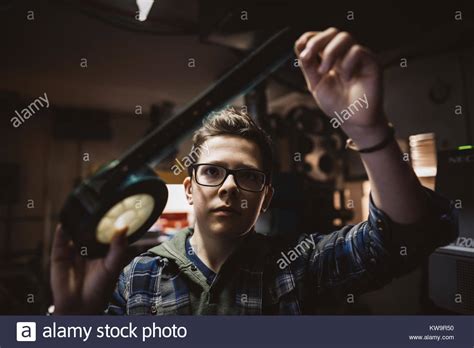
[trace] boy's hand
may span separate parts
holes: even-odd
[[[380,69],[372,52],[366,48],[359,45],[349,33],[340,31],[334,28],[319,32],[306,32],[295,42],[295,51],[298,58],[309,89],[322,111],[329,117],[335,117],[335,112],[340,114],[343,109],[347,109],[351,104],[358,100],[366,99],[368,106],[359,107],[357,111],[340,126],[349,136],[353,130],[357,135],[362,130],[368,129],[383,128],[386,122],[382,112],[382,81]]]
[[[81,255],[74,247],[71,240],[67,236],[59,224],[56,230],[53,244],[51,260],[51,284],[54,300],[55,314],[100,314],[105,308],[112,294],[121,271],[125,265],[126,260],[127,240],[125,236],[127,229],[117,231],[107,255],[103,258],[95,259],[88,259]]]

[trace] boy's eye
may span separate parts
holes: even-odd
[[[261,182],[263,178],[262,174],[258,172],[249,170],[251,171],[242,171],[240,174],[240,178],[243,180],[255,182]]]
[[[204,168],[204,174],[210,176],[215,176],[219,174],[219,171],[217,167],[207,166],[209,167]]]
[[[241,173],[242,179],[249,180],[255,180],[257,179],[257,175],[253,172],[246,171]]]

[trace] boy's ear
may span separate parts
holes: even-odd
[[[268,185],[265,189],[265,196],[264,201],[262,205],[261,212],[264,213],[268,208],[270,204],[274,194],[274,189],[272,185]]]
[[[193,204],[192,193],[192,178],[188,176],[184,179],[183,183],[185,191],[186,198],[189,204],[191,205]]]

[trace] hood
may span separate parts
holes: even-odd
[[[199,272],[193,272],[190,270],[193,263],[187,258],[185,245],[186,239],[193,234],[193,228],[189,227],[177,232],[173,238],[153,248],[149,249],[149,252],[166,259],[171,262],[177,265],[179,269],[196,280],[206,283],[205,277]],[[230,267],[239,265],[242,268],[250,269],[254,264],[262,265],[265,261],[271,249],[265,237],[257,233],[253,229],[246,237],[243,243],[225,263]],[[196,277],[198,274],[198,280]]]
[[[185,242],[188,237],[192,235],[193,229],[188,227],[179,231],[169,240],[163,243],[148,250],[148,251],[157,255],[164,258],[175,261],[178,265],[183,263],[185,264],[190,262],[186,255]]]
[[[179,231],[169,240],[159,245],[148,250],[150,252],[167,260],[167,265],[172,264],[176,265],[179,270],[193,282],[200,285],[204,289],[208,287],[208,285],[205,276],[200,272],[193,272],[191,268],[193,264],[188,258],[186,254],[185,243],[187,238],[193,233],[193,229],[189,227]],[[169,271],[164,270],[163,273],[174,272],[171,270],[176,268],[172,267],[167,269]]]

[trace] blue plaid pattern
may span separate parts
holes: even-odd
[[[458,236],[457,213],[452,202],[430,190],[425,188],[430,214],[416,224],[404,225],[395,223],[382,211],[377,208],[370,195],[368,220],[356,225],[350,225],[328,234],[315,233],[302,235],[295,241],[284,241],[254,233],[248,237],[231,272],[235,291],[234,301],[238,314],[248,315],[269,314],[295,315],[300,314],[318,314],[323,307],[341,300],[349,293],[355,295],[381,288],[393,279],[409,272],[438,247],[450,243]],[[150,251],[135,258],[122,272],[109,305],[105,313],[120,315],[187,315],[203,313],[192,313],[189,291],[189,280],[175,263]],[[299,255],[286,267],[281,267],[281,258],[291,250],[299,250]],[[305,240],[314,240],[314,248],[297,248]],[[400,252],[403,247],[406,252]]]

